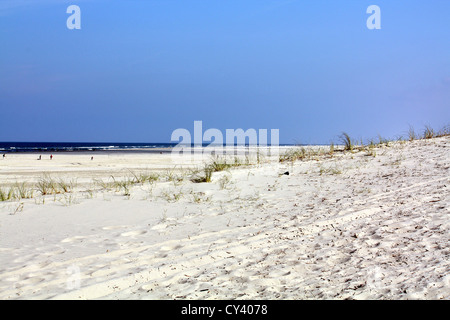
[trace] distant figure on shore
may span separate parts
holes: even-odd
[[[54,155],[50,155],[50,160],[52,160],[53,156]]]
[[[91,156],[91,160],[93,160],[93,158],[95,157]]]
[[[39,160],[41,160],[41,154],[38,159]]]
[[[6,155],[7,154],[3,154],[3,159],[5,159]]]

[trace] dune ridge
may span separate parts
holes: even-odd
[[[76,154],[55,157],[52,161],[36,163],[33,155],[9,155],[3,163],[0,178],[5,185],[36,179],[48,168],[55,177],[76,178],[78,185],[70,192],[10,201],[0,202],[0,299],[450,299],[450,175],[450,136],[439,138],[392,143],[388,146],[376,146],[373,152],[344,152],[297,161],[268,161],[214,172],[210,183],[194,183],[188,179],[169,179],[152,183],[136,183],[129,186],[127,195],[121,190],[109,190],[98,186],[89,193],[85,191],[93,178],[108,180],[110,176],[127,170],[167,170],[167,155],[113,154],[89,161]],[[174,170],[173,175],[184,173]]]

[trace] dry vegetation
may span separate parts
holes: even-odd
[[[184,170],[181,174],[175,174],[174,170],[168,170],[162,173],[148,172],[135,172],[130,170],[126,176],[122,177],[111,176],[107,181],[100,179],[94,179],[88,189],[84,189],[74,180],[56,179],[45,173],[35,184],[23,182],[8,187],[0,186],[0,201],[18,201],[40,197],[40,202],[45,203],[45,197],[61,195],[60,201],[66,204],[74,203],[74,190],[80,191],[91,199],[96,191],[106,191],[115,192],[130,197],[132,187],[138,185],[152,185],[157,182],[172,182],[176,187],[184,181],[189,181],[193,183],[210,183],[213,173],[254,164],[248,157],[243,158],[235,157],[231,159],[216,157],[201,168]],[[339,137],[343,144],[337,146],[332,143],[328,146],[318,147],[298,147],[290,149],[278,157],[280,162],[308,161],[323,159],[324,157],[333,158],[335,154],[349,152],[354,153],[364,151],[366,156],[377,157],[375,148],[383,146],[388,147],[393,140],[384,139],[380,136],[376,139],[370,139],[365,145],[362,141],[358,143],[344,132]],[[401,137],[396,141],[411,141],[419,139],[430,139],[450,135],[450,125],[436,131],[427,125],[421,134],[417,134],[413,127],[409,127],[406,138]],[[160,196],[170,202],[176,201],[183,196],[183,189],[163,192]],[[342,170],[335,166],[327,168],[320,168],[320,174],[341,174]],[[219,182],[220,188],[225,189],[230,180],[225,176]],[[192,194],[192,200],[197,203],[206,199],[196,194]],[[261,157],[258,151],[256,164],[261,163]]]

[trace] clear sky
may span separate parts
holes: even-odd
[[[446,0],[216,0],[72,0],[0,0],[0,141],[123,142],[169,142],[173,130],[183,127],[193,132],[193,120],[203,120],[203,128],[229,129],[280,129],[280,143],[320,143],[339,142],[337,137],[343,130],[359,140],[381,136],[391,139],[406,132],[410,124],[420,132],[426,124],[437,129],[450,123],[450,1]],[[68,30],[66,8],[72,4],[81,7],[81,30]],[[381,30],[369,30],[366,25],[368,5],[379,5],[381,12]]]

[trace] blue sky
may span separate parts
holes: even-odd
[[[381,136],[392,138],[405,133],[411,124],[419,132],[426,124],[438,128],[450,123],[450,26],[448,20],[450,1],[382,0],[318,0],[314,1],[276,0],[126,0],[118,1],[96,0],[0,0],[0,141],[169,142],[173,130],[184,127],[192,132],[194,120],[203,120],[203,129],[216,128],[225,133],[225,129],[280,129],[280,143],[327,143],[338,140],[337,136],[344,130],[357,139]],[[81,9],[81,30],[70,30],[66,27],[67,7],[76,3]],[[373,3],[381,8],[381,30],[368,30],[366,8]]]

